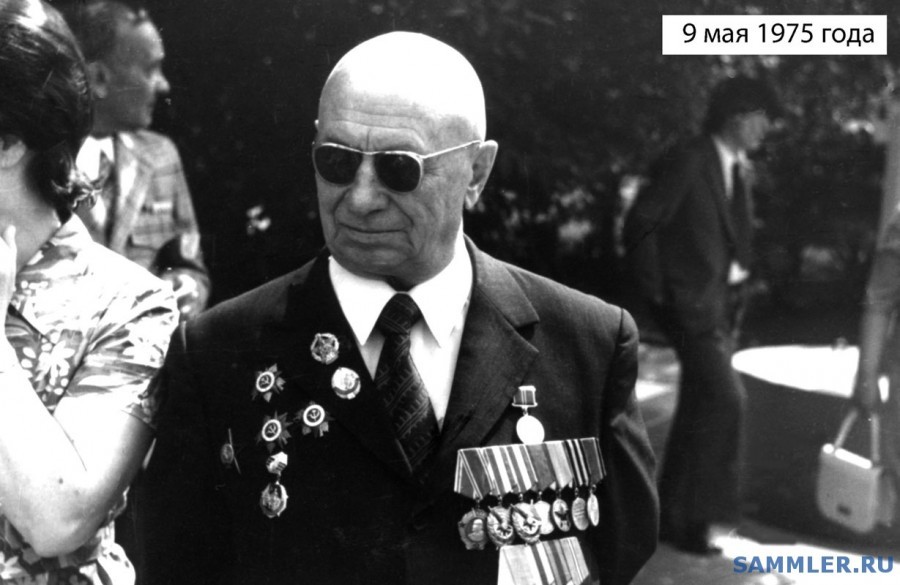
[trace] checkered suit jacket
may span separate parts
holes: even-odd
[[[105,232],[90,209],[79,208],[78,213],[94,239],[158,275],[171,269],[187,272],[199,283],[203,298],[207,298],[209,286],[208,272],[203,261],[198,227],[182,165],[177,149],[170,139],[158,133],[142,130],[134,132],[122,132],[115,135],[115,164],[116,196],[111,227]]]

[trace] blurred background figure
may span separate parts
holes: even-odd
[[[669,438],[660,483],[661,508],[661,538],[684,550],[704,555],[719,551],[708,542],[710,525],[715,522],[736,523],[740,507],[738,474],[744,389],[730,362],[745,306],[752,254],[753,207],[751,195],[754,181],[753,170],[747,155],[759,147],[770,128],[771,118],[778,110],[775,94],[764,81],[742,76],[725,80],[712,91],[702,136],[666,154],[652,183],[639,194],[627,219],[625,229],[626,247],[630,250],[640,294],[648,300],[655,319],[678,354],[682,372],[678,407]]]
[[[113,0],[98,0],[85,3],[78,2],[69,7],[67,18],[79,42],[87,62],[95,103],[93,128],[78,156],[78,166],[99,187],[101,194],[93,207],[82,206],[77,211],[94,239],[171,282],[175,290],[182,318],[190,318],[205,308],[209,295],[209,277],[201,254],[199,230],[178,150],[169,138],[146,129],[151,125],[157,99],[168,94],[170,86],[162,70],[165,55],[161,35],[144,9],[134,8]]]
[[[0,5],[0,171],[0,300],[5,330],[0,345],[0,583],[54,583],[126,585],[134,582],[134,569],[113,538],[113,520],[124,507],[126,487],[138,469],[150,443],[154,401],[147,393],[148,383],[161,364],[179,315],[170,287],[135,264],[95,243],[73,209],[94,194],[92,186],[75,170],[75,157],[91,126],[91,98],[86,69],[69,28],[57,11],[38,0],[4,0]]]

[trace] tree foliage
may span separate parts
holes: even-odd
[[[725,76],[741,72],[770,78],[783,97],[786,113],[782,128],[758,158],[766,179],[758,204],[762,221],[760,262],[764,273],[778,291],[803,278],[805,254],[817,246],[837,249],[847,268],[839,277],[855,279],[869,249],[878,212],[883,149],[874,142],[867,123],[879,115],[895,81],[896,57],[674,57],[661,55],[661,14],[889,14],[889,38],[896,38],[900,21],[890,0],[725,1],[721,0],[450,0],[435,2],[404,0],[269,0],[253,2],[151,0],[147,3],[167,42],[167,71],[173,86],[171,99],[158,115],[157,126],[177,139],[187,166],[219,300],[297,266],[321,247],[309,150],[319,90],[330,68],[344,52],[362,40],[389,30],[413,30],[430,34],[455,46],[472,61],[483,82],[487,98],[489,135],[501,144],[496,167],[479,207],[466,218],[467,230],[480,246],[501,257],[593,293],[623,296],[617,275],[616,226],[623,207],[623,186],[634,184],[666,147],[698,131],[709,89]]]

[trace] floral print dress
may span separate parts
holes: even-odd
[[[126,412],[151,426],[155,408],[147,387],[161,365],[178,315],[171,287],[139,266],[93,242],[79,218],[73,215],[20,271],[6,321],[6,335],[39,397],[51,413],[62,398],[93,401],[97,408],[114,408]],[[40,558],[0,511],[0,584],[120,585],[134,583],[134,569],[114,539],[113,521],[125,506],[125,493],[109,513],[106,524],[91,539],[71,554],[54,558]]]

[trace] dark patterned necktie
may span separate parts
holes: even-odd
[[[410,332],[413,326],[421,317],[421,311],[412,298],[405,294],[395,294],[386,305],[375,325],[386,338],[376,370],[375,379],[377,389],[385,404],[388,413],[392,420],[395,434],[401,445],[414,475],[428,468],[427,464],[436,450],[439,434],[436,418],[426,389],[410,355]]]
[[[738,162],[732,166],[732,195],[730,201],[731,214],[735,232],[735,240],[734,244],[736,260],[744,267],[748,267],[750,263],[752,231],[752,222],[748,194],[743,178],[742,168]]]
[[[108,244],[111,234],[111,229],[115,212],[116,196],[116,190],[115,167],[112,160],[108,157],[105,151],[101,151],[98,176],[94,184],[96,189],[100,191],[99,195],[102,201],[105,215],[97,218],[101,234],[104,238],[102,243]]]

